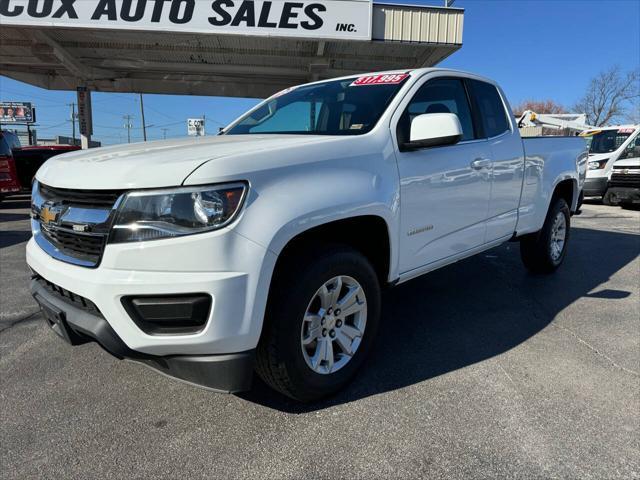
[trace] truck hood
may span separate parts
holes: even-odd
[[[615,150],[614,152],[602,153],[592,154],[594,153],[589,153],[588,157],[588,161],[597,161],[607,159],[616,154]]]
[[[277,155],[264,155],[267,151],[327,141],[333,137],[298,135],[229,135],[223,136],[200,137],[121,145],[74,152],[57,156],[48,160],[38,171],[36,177],[41,183],[60,188],[83,189],[118,189],[153,188],[179,186],[192,172],[205,163],[219,160],[221,175],[230,174],[229,169],[222,160],[235,155],[256,153],[256,162],[264,162],[263,168],[269,168],[269,161],[276,161]]]
[[[630,158],[622,160],[619,160],[614,163],[614,168],[632,167],[636,167],[640,166],[640,157],[633,157],[635,158]]]

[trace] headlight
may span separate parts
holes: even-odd
[[[247,188],[243,182],[223,185],[179,188],[175,189],[131,192],[125,195],[118,207],[109,243],[131,242],[176,237],[215,230],[230,224],[241,209]]]
[[[588,168],[589,170],[593,170],[604,169],[609,159],[602,159],[604,160],[593,161],[589,161],[588,164]]]

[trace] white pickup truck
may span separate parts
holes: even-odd
[[[567,249],[571,213],[575,212],[586,169],[587,147],[581,137],[521,139],[504,94],[493,81],[471,74],[436,68],[353,76],[294,87],[272,96],[224,129],[219,136],[118,146],[67,154],[51,159],[38,171],[32,194],[32,238],[27,245],[27,261],[33,272],[31,290],[51,328],[72,345],[94,340],[114,356],[144,363],[170,376],[218,391],[233,392],[249,389],[254,370],[272,387],[299,401],[312,401],[339,390],[353,377],[371,350],[380,318],[381,288],[401,283],[510,240],[519,240],[523,263],[533,272],[552,272],[562,263]]]

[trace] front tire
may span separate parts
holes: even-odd
[[[606,206],[617,206],[618,204],[614,199],[610,192],[606,191],[604,195],[602,197],[602,204]]]
[[[296,400],[306,402],[319,400],[340,390],[353,378],[371,349],[379,324],[381,296],[379,282],[374,268],[360,252],[345,246],[310,249],[284,260],[285,265],[276,272],[270,293],[264,330],[257,350],[256,369],[261,378],[274,389]]]
[[[569,207],[564,199],[558,197],[553,200],[546,217],[543,227],[539,232],[523,237],[520,242],[520,248],[521,258],[526,268],[533,273],[553,273],[562,263],[565,256],[569,239],[570,227],[570,212]]]

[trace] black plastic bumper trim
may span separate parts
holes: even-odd
[[[45,308],[52,306],[63,314],[58,321],[63,328],[68,328],[71,334],[63,338],[72,345],[78,345],[93,340],[109,353],[117,358],[131,360],[142,363],[167,376],[195,385],[219,392],[231,393],[250,390],[253,376],[255,351],[251,350],[239,353],[212,355],[185,355],[155,356],[130,349],[116,333],[105,318],[90,313],[61,300],[35,280],[32,280],[30,286],[32,294],[36,301]],[[49,326],[53,327],[50,321],[46,321]]]
[[[583,191],[585,196],[600,196],[604,195],[607,190],[608,177],[596,177],[594,178],[586,178],[583,187]]]
[[[610,187],[608,190],[608,195],[610,195],[610,200],[615,203],[619,202],[626,203],[624,202],[640,203],[640,188],[636,187]]]
[[[200,293],[167,295],[148,295],[126,296],[121,298],[121,302],[125,310],[130,317],[142,331],[149,335],[161,335],[194,334],[201,332],[205,327],[211,310],[212,300],[210,294]]]

